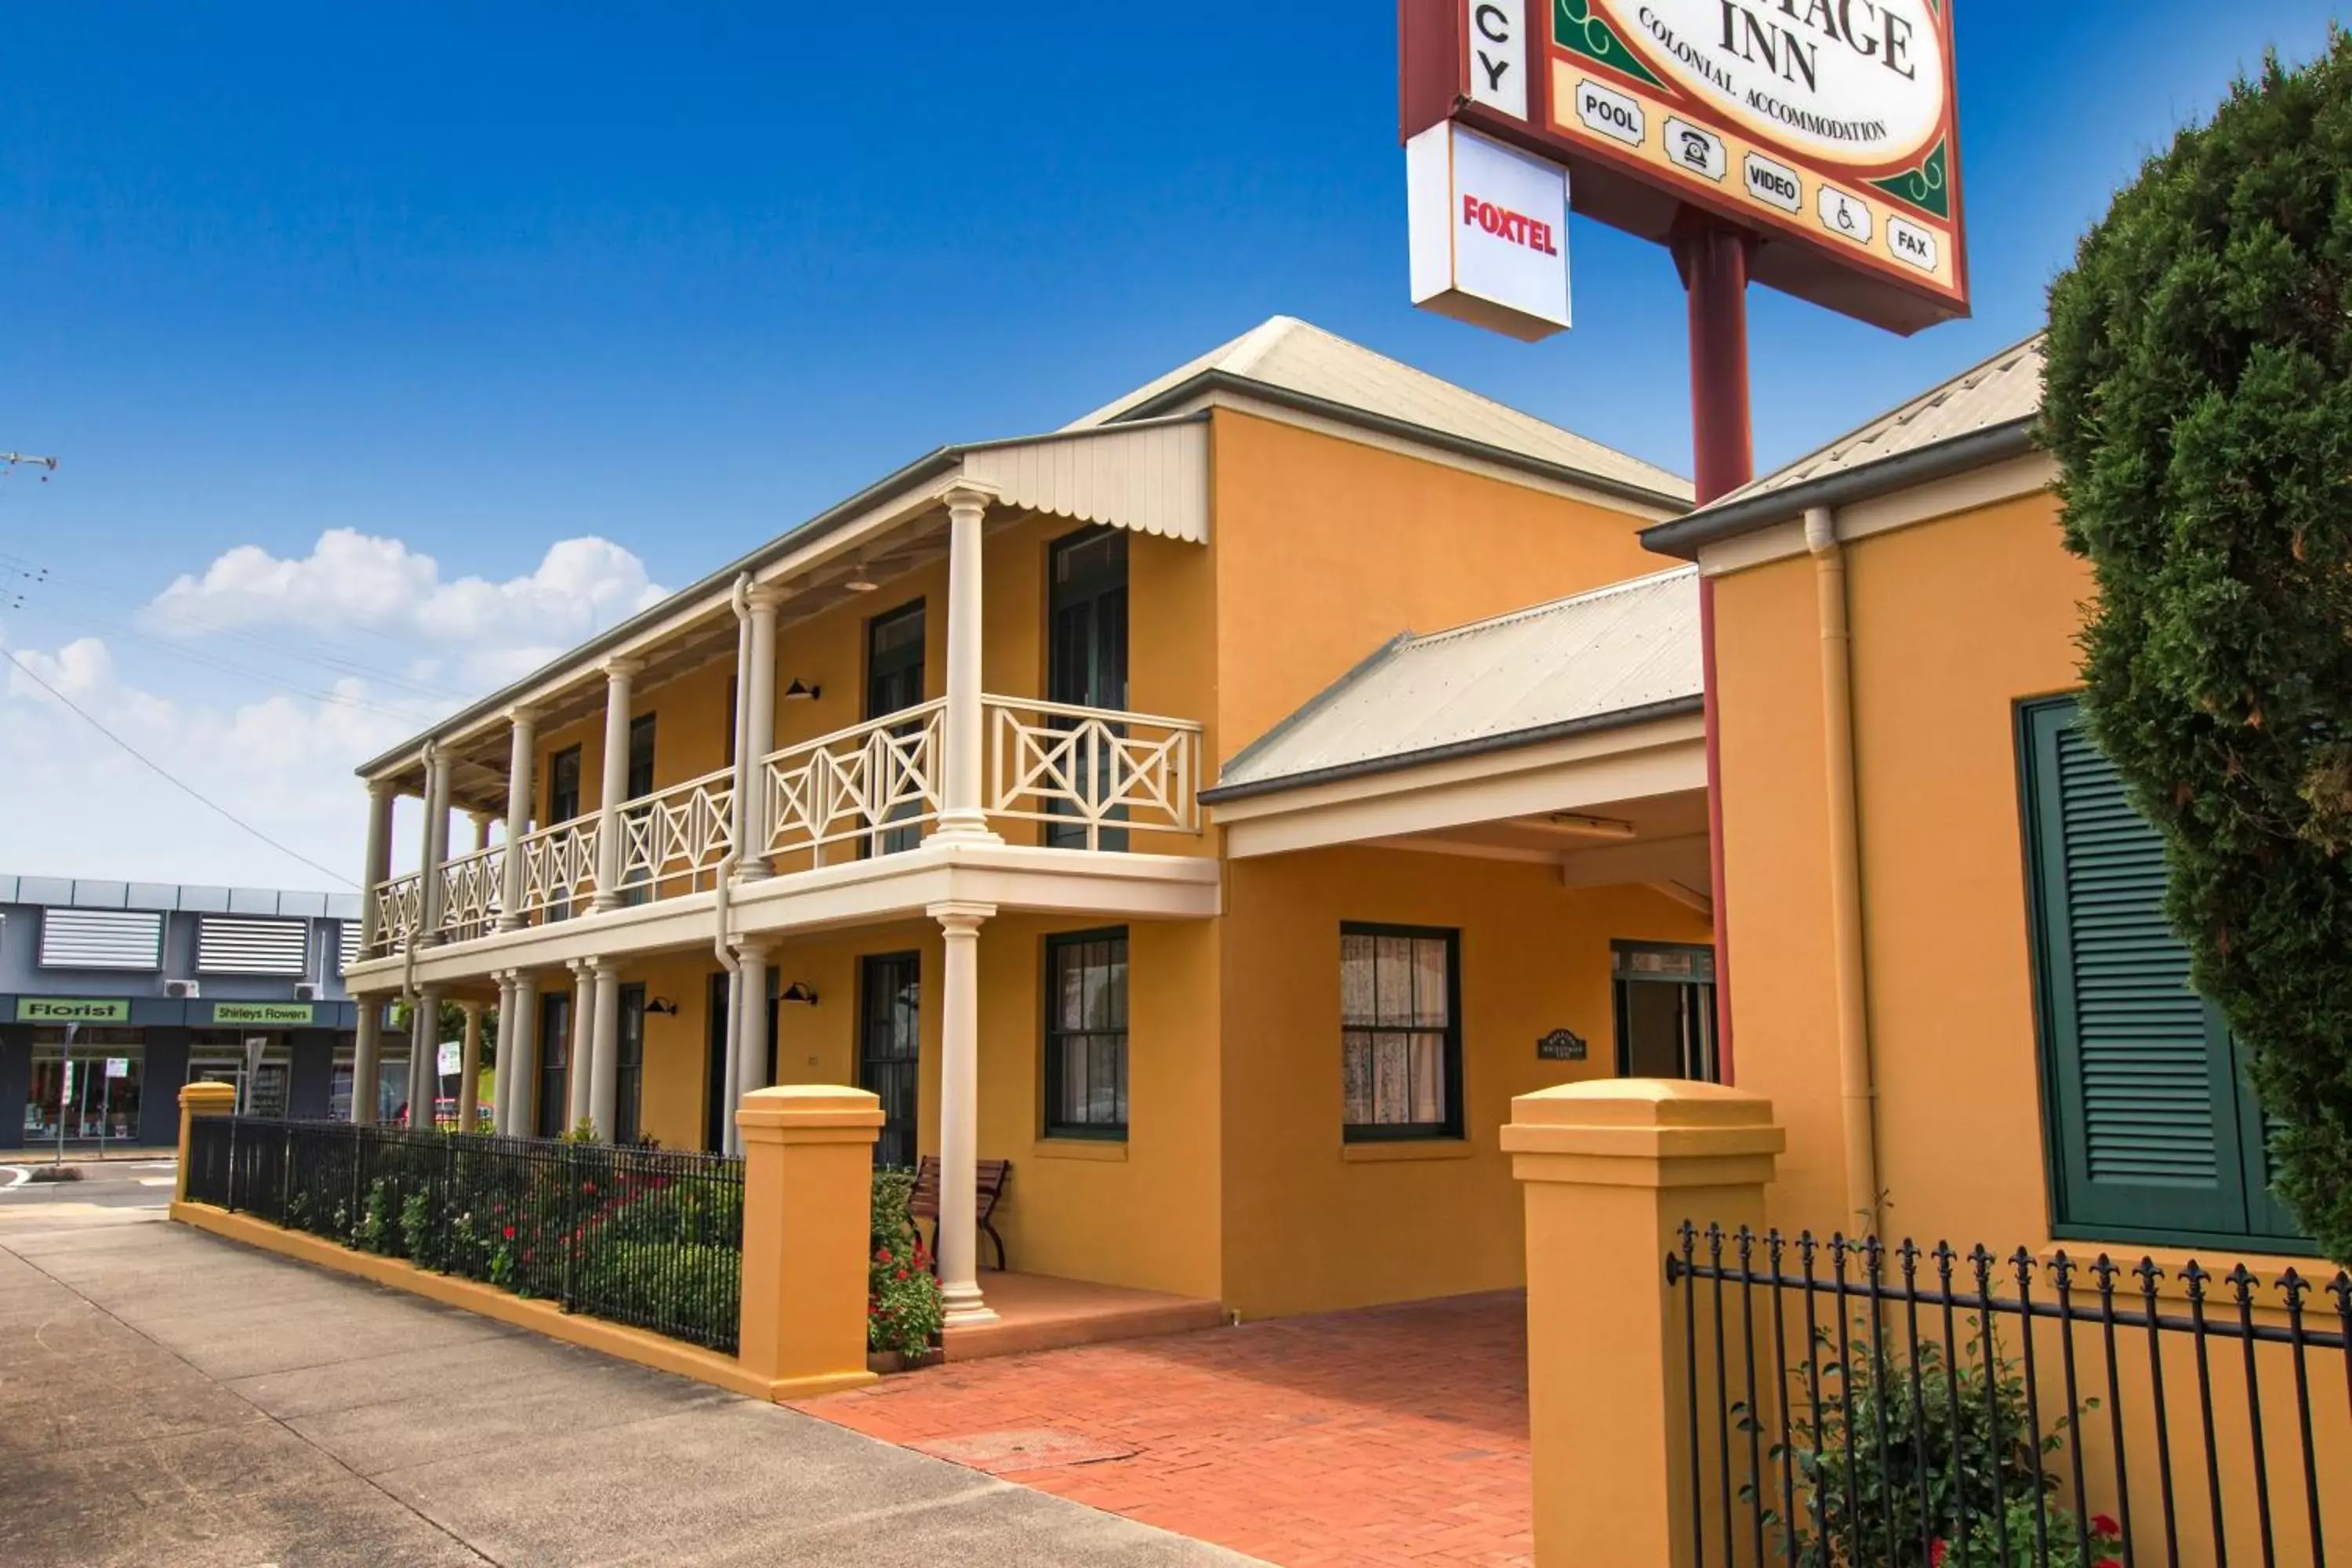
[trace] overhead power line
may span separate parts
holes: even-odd
[[[10,649],[0,647],[1,657],[113,744],[169,784],[258,841],[286,856],[348,887],[357,887],[348,877],[326,867],[278,841],[196,790],[137,749],[45,679]]]

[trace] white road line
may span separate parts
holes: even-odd
[[[30,1179],[31,1173],[27,1168],[16,1166],[0,1166],[0,1173],[5,1173],[14,1178],[0,1185],[0,1191],[9,1190],[26,1184]]]
[[[147,1177],[138,1178],[138,1184],[143,1187],[171,1187],[176,1185],[176,1177],[169,1176],[165,1177]]]

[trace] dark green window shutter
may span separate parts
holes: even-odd
[[[2284,1215],[2268,1194],[2257,1115],[2240,1081],[2237,1054],[2218,1012],[2189,988],[2188,957],[2161,914],[2167,871],[2159,836],[2131,806],[2118,777],[2079,725],[2075,702],[2063,700],[2028,704],[2021,711],[2021,737],[2054,1225],[2060,1233],[2158,1238],[2292,1237]]]

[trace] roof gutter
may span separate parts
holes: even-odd
[[[1770,526],[1798,520],[1813,509],[1837,509],[1885,494],[2032,453],[2039,414],[2024,416],[1802,483],[1714,506],[1643,531],[1638,537],[1644,547],[1658,553],[1695,562],[1704,548]]]
[[[1219,786],[1200,793],[1199,799],[1207,805],[1247,799],[1295,789],[1410,769],[1416,766],[1517,749],[1575,735],[1636,726],[1646,722],[1701,713],[1704,698],[1696,693],[1635,707],[1545,725],[1262,780]]]
[[[1193,376],[1105,421],[1102,428],[1164,416],[1205,393],[1231,392],[1270,403],[1604,494],[1679,513],[1690,510],[1691,498],[1598,475],[1569,465],[1551,462],[1428,426],[1308,395],[1222,370],[1213,369]]]

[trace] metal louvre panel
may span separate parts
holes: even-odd
[[[145,971],[160,970],[163,916],[160,912],[87,910],[52,907],[42,910],[39,963],[42,968]]]
[[[346,973],[360,961],[361,924],[356,919],[341,921],[338,946],[338,973]]]
[[[206,916],[199,923],[196,965],[199,973],[234,973],[302,976],[308,970],[308,921],[293,920]]]

